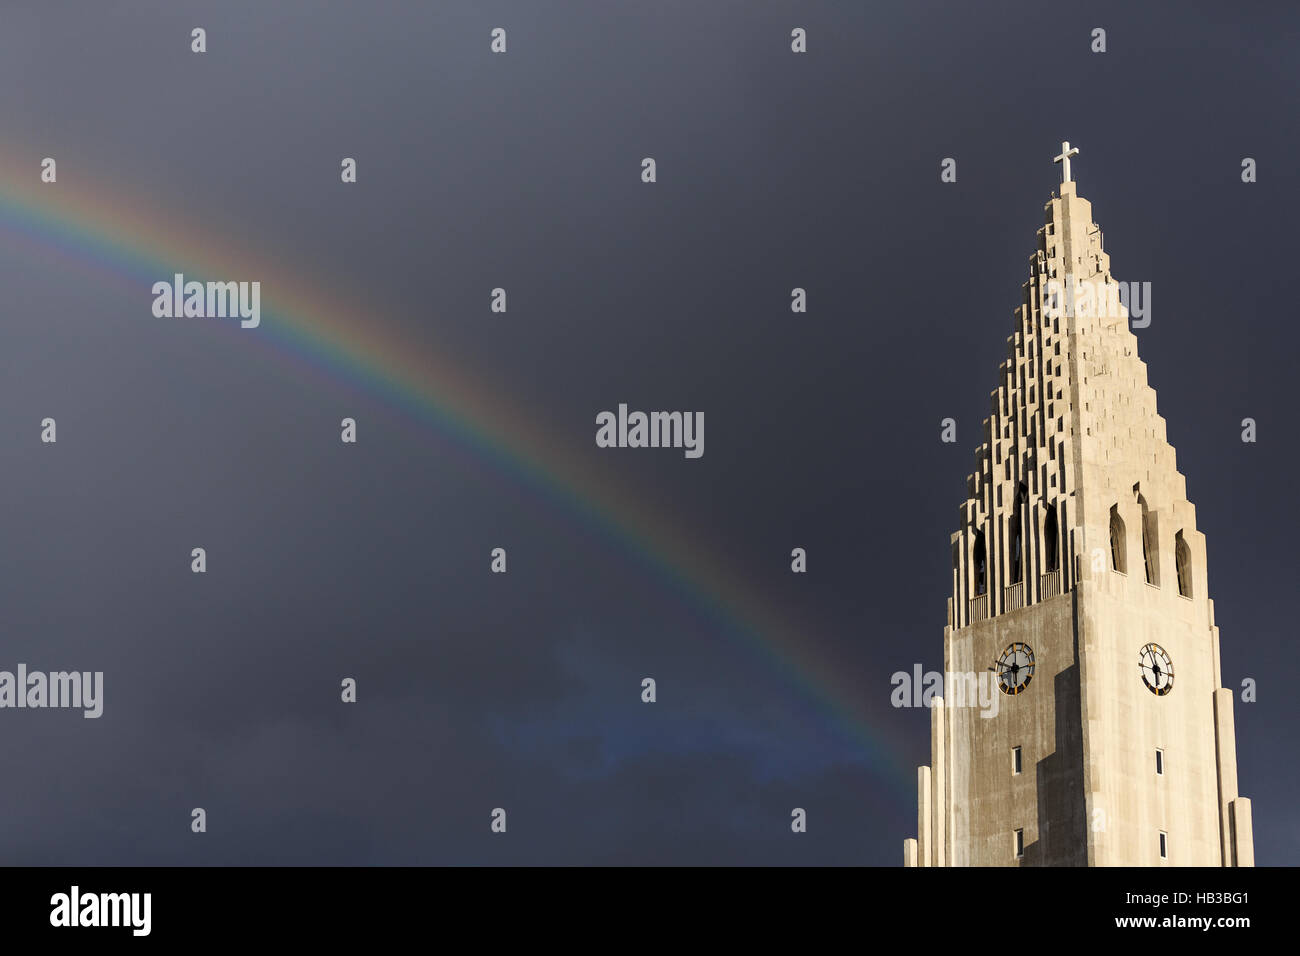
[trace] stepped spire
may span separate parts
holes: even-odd
[[[1090,202],[1078,195],[1068,162],[1079,150],[1062,142],[1060,195],[1048,200],[991,402],[951,545],[951,594],[944,637],[944,693],[930,709],[932,765],[918,771],[918,838],[904,842],[907,865],[1254,865],[1250,801],[1238,794],[1232,692],[1221,685],[1218,629],[1208,594],[1207,548],[1132,331],[1149,325],[1150,283],[1116,282]],[[981,710],[985,698],[973,692],[993,672],[1001,705]]]

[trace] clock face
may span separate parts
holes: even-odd
[[[1169,693],[1172,688],[1174,673],[1172,662],[1167,652],[1158,644],[1150,643],[1141,648],[1139,663],[1141,678],[1148,689],[1159,697]]]
[[[1002,653],[995,665],[999,688],[1004,694],[1016,695],[1025,690],[1032,678],[1035,667],[1035,659],[1032,649],[1029,645],[1017,642],[1007,647]]]

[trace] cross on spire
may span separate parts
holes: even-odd
[[[1052,161],[1062,163],[1062,184],[1072,181],[1070,162],[1070,157],[1080,154],[1078,147],[1071,147],[1068,141],[1062,142],[1062,153],[1054,158]]]

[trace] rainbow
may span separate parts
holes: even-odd
[[[909,806],[914,797],[914,778],[862,704],[862,688],[838,662],[817,651],[752,584],[737,575],[669,516],[655,512],[617,483],[592,473],[574,453],[548,441],[544,427],[445,352],[402,339],[373,315],[375,305],[347,297],[346,289],[321,290],[315,276],[305,277],[275,266],[278,257],[249,251],[244,241],[215,236],[117,185],[81,185],[64,173],[57,185],[40,182],[39,159],[0,154],[0,231],[25,248],[33,246],[140,290],[143,314],[149,313],[151,283],[176,273],[261,280],[263,324],[256,330],[240,330],[238,323],[216,322],[253,347],[264,347],[297,368],[359,390],[385,403],[425,436],[431,428],[467,468],[489,471],[587,528],[656,573],[695,608],[721,624],[803,694],[805,704],[851,741],[899,804]],[[875,673],[873,694],[888,694],[889,686]]]

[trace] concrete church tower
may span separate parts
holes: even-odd
[[[1066,143],[1056,160],[1062,164],[1060,196],[1049,200],[1007,353],[952,542],[952,587],[944,645],[946,703],[936,696],[931,715],[932,766],[919,768],[918,837],[904,841],[906,865],[1254,865],[1250,801],[1238,795],[1232,691],[1221,687],[1219,635],[1207,589],[1206,547],[1157,407],[1088,201],[1079,197],[1069,169],[1074,150]],[[998,704],[981,710],[976,686],[994,682],[984,695]]]

